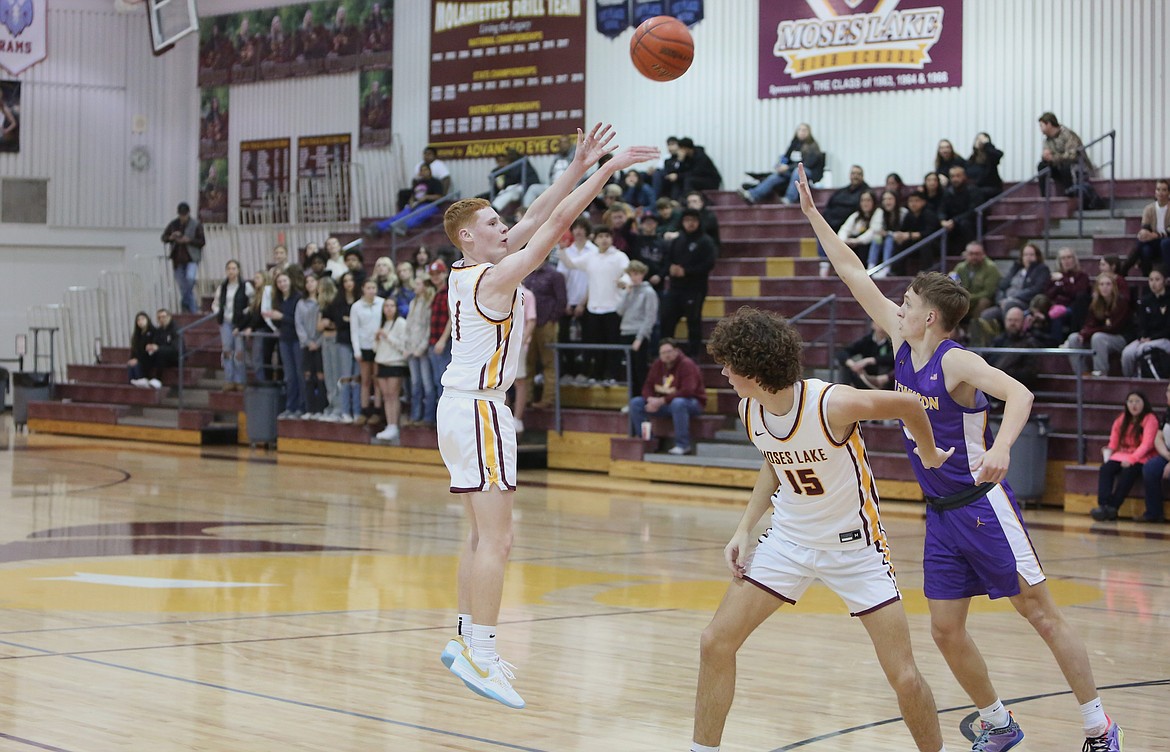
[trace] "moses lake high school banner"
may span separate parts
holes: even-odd
[[[962,86],[962,0],[811,0],[778,2],[760,1],[759,46],[759,99],[770,98]]]
[[[494,156],[511,147],[526,155],[554,154],[559,137],[584,127],[586,0],[516,0],[496,2],[445,2],[433,0],[430,81],[430,117],[429,140],[443,160]]]

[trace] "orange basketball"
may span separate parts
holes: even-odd
[[[675,18],[667,16],[656,16],[648,19],[638,26],[630,42],[630,53],[633,64],[641,74],[654,81],[667,81],[677,79],[687,71],[693,59],[693,39],[685,24]]]

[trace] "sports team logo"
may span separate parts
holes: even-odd
[[[19,37],[24,30],[33,23],[34,9],[32,0],[0,0],[0,19],[13,37]]]
[[[19,73],[45,58],[46,0],[0,0],[0,66],[15,74]]]

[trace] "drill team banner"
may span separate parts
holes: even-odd
[[[960,87],[962,82],[962,0],[805,0],[801,2],[760,2],[758,98],[769,98],[949,87]]]

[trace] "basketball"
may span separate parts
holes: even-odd
[[[648,19],[638,26],[630,42],[630,53],[633,64],[642,75],[654,81],[667,81],[677,79],[687,71],[693,59],[693,39],[685,24],[675,18],[667,16],[657,16]]]

